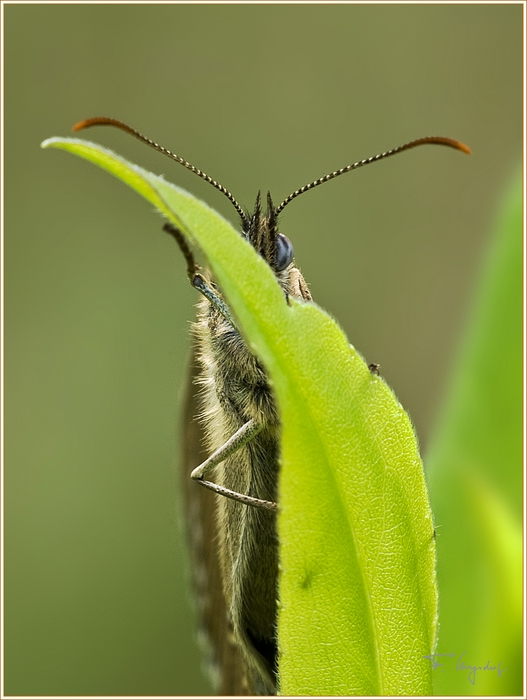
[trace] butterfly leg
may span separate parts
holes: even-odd
[[[191,474],[191,478],[197,481],[204,486],[216,493],[250,506],[267,509],[273,511],[277,509],[277,504],[273,502],[264,500],[249,496],[236,492],[214,483],[204,480],[204,477],[206,473],[233,454],[257,435],[262,430],[263,426],[252,419],[246,423],[206,460],[202,464],[195,468]]]
[[[191,478],[216,493],[250,506],[272,510],[277,510],[277,503],[242,494],[204,479],[206,473],[229,457],[255,437],[261,430],[263,426],[253,420],[249,420],[214,453],[191,473]],[[180,248],[187,263],[187,274],[193,287],[200,291],[235,329],[236,325],[225,302],[219,297],[198,272],[198,266],[183,233],[172,224],[167,222],[163,225],[163,230],[173,236]]]
[[[198,271],[199,267],[196,262],[185,237],[179,229],[172,224],[167,222],[163,225],[163,230],[173,236],[178,244],[187,263],[187,274],[191,284],[195,288],[209,300],[209,301],[235,329],[236,324],[227,305],[206,282],[202,276]]]

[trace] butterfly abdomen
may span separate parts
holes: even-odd
[[[262,432],[216,467],[212,477],[214,482],[240,493],[276,503],[279,462],[279,423],[276,405],[265,370],[249,349],[241,334],[204,298],[199,305],[195,329],[201,366],[202,407],[201,418],[209,454],[216,451],[251,418],[263,424]],[[225,498],[217,497],[216,509],[220,559],[225,597],[237,640],[254,675],[255,691],[269,694],[275,692],[278,543],[276,531],[276,512],[259,509]]]

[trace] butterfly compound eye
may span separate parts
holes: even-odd
[[[293,246],[289,239],[281,233],[278,233],[276,241],[276,251],[275,270],[278,272],[285,270],[293,260]]]

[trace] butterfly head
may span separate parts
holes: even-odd
[[[246,214],[242,219],[242,230],[243,234],[255,249],[268,263],[275,273],[280,273],[287,269],[293,262],[293,247],[289,239],[278,231],[278,217],[269,192],[267,196],[267,209],[264,214],[262,209],[260,192],[258,192],[252,215]]]

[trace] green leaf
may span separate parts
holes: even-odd
[[[427,464],[436,521],[440,526],[438,541],[438,574],[440,597],[440,629],[438,652],[454,656],[442,660],[443,666],[434,676],[435,693],[442,695],[516,695],[522,692],[522,315],[522,185],[521,176],[508,196],[486,261],[471,320]],[[485,667],[486,663],[503,671],[477,671],[473,684],[466,669],[457,670],[458,665]]]
[[[42,145],[62,148],[94,162],[129,184],[174,222],[205,255],[250,347],[265,364],[275,390],[283,422],[279,528],[281,557],[279,631],[281,692],[285,694],[326,695],[427,694],[431,693],[431,664],[425,657],[434,649],[437,613],[434,533],[422,467],[413,430],[407,415],[383,380],[371,372],[334,321],[315,305],[293,301],[288,305],[270,267],[222,217],[184,191],[93,144],[73,139],[51,139]]]

